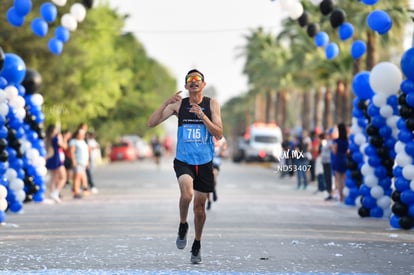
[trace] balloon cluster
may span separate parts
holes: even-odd
[[[9,53],[0,54],[0,64],[2,64],[0,72],[0,222],[3,222],[5,218],[5,211],[18,212],[22,210],[24,202],[32,200],[39,202],[43,200],[43,194],[45,190],[45,176],[47,172],[45,165],[45,153],[42,130],[42,124],[44,121],[44,116],[41,110],[41,106],[43,99],[41,95],[37,93],[41,80],[33,78],[22,59],[17,55]],[[0,53],[3,53],[0,47]]]
[[[55,28],[55,35],[48,40],[48,48],[51,53],[58,55],[62,52],[64,43],[68,42],[70,36],[70,32],[76,31],[78,23],[83,21],[86,15],[86,8],[91,8],[93,4],[92,0],[82,2],[84,4],[78,3],[73,4],[70,9],[70,12],[63,15],[60,20],[61,25]],[[45,37],[48,33],[49,29],[49,25],[55,22],[57,18],[58,12],[57,6],[62,6],[66,5],[67,0],[52,0],[53,3],[45,2],[40,6],[40,12],[39,16],[33,19],[31,23],[31,30],[36,36]],[[26,17],[32,10],[32,0],[14,0],[14,5],[7,10],[7,20],[12,26],[17,27],[23,26]]]
[[[390,223],[392,227],[397,228],[410,229],[414,227],[414,138],[414,115],[414,75],[413,71],[414,65],[414,47],[404,53],[400,62],[402,71],[407,78],[401,84],[400,88],[402,93],[400,94],[398,99],[400,107],[399,110],[400,118],[397,123],[399,131],[399,139],[395,146],[395,150],[397,154],[396,159],[397,166],[394,168],[395,184],[395,189],[392,195],[393,202],[392,211],[393,214],[390,219]]]
[[[376,65],[371,72],[369,79],[370,86],[375,93],[368,105],[367,112],[370,118],[366,130],[369,142],[364,150],[366,157],[366,162],[361,166],[361,171],[364,177],[364,183],[360,186],[361,202],[361,206],[358,213],[362,217],[379,217],[389,216],[391,202],[393,170],[394,162],[396,155],[394,149],[398,136],[397,122],[399,118],[398,113],[398,101],[397,94],[402,78],[400,71],[393,63],[383,62]]]

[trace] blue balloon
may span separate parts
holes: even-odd
[[[362,2],[366,5],[374,5],[379,1],[377,0],[362,0]]]
[[[18,55],[10,53],[6,53],[5,56],[4,63],[1,71],[0,72],[0,76],[5,78],[7,80],[8,84],[20,84],[24,78],[26,73],[26,66],[24,62]]]
[[[3,88],[7,87],[8,83],[6,79],[5,78],[0,76],[0,89],[5,89]],[[1,67],[0,69],[1,71]]]
[[[346,23],[341,24],[338,30],[338,34],[340,39],[343,41],[344,41],[352,37],[354,33],[354,28],[352,24],[348,22],[344,22]]]
[[[48,25],[46,21],[44,19],[40,18],[36,18],[32,21],[31,25],[33,33],[40,37],[43,37],[47,35],[48,29]]]
[[[399,178],[402,177],[402,172],[403,168],[400,166],[396,166],[393,170],[393,174],[395,178]]]
[[[22,202],[15,200],[9,203],[9,210],[16,213],[20,211],[21,209],[22,211],[23,206]]]
[[[392,25],[392,20],[388,13],[382,10],[374,10],[368,15],[367,19],[367,23],[368,25],[372,30],[377,32],[382,35],[386,33],[391,29]]]
[[[373,116],[379,115],[380,113],[380,108],[376,106],[373,104],[369,104],[367,110],[368,115]],[[373,90],[372,93],[374,93]]]
[[[339,53],[339,48],[337,44],[332,42],[327,45],[325,49],[325,54],[327,59],[330,60],[334,59]]]
[[[408,94],[414,92],[414,81],[410,79],[406,79],[404,80],[403,80],[400,86],[401,91],[404,93]]]
[[[329,35],[325,32],[318,32],[315,36],[314,38],[314,42],[317,47],[325,47],[329,42]]]
[[[413,191],[409,189],[401,192],[400,198],[403,203],[407,205],[411,205],[414,204],[414,191]]]
[[[56,55],[58,55],[62,52],[63,48],[63,42],[56,38],[51,38],[48,43],[48,47],[50,51],[51,52]]]
[[[14,7],[10,7],[12,8],[9,8],[6,15],[7,19],[7,20],[12,26],[17,27],[21,27],[24,23],[25,17],[18,14],[17,13],[15,8]]]
[[[394,184],[396,190],[402,192],[410,189],[410,181],[406,179],[403,177],[397,177]]]
[[[408,94],[407,94],[405,99],[407,104],[411,107],[414,107],[414,93],[410,93]]]
[[[366,208],[371,209],[377,206],[376,201],[377,200],[373,198],[373,197],[369,195],[370,196],[364,196],[362,199],[362,206],[364,206]]]
[[[361,71],[355,75],[352,82],[352,86],[354,94],[361,99],[366,100],[371,98],[374,94],[374,92],[371,87],[369,81],[370,76],[370,72],[368,71]]]
[[[0,223],[1,223],[5,222],[6,218],[6,215],[4,211],[2,210],[0,210]]]
[[[402,129],[401,128],[398,134],[398,139],[403,142],[405,143],[410,141],[413,140],[414,136],[410,130]]]
[[[369,187],[365,184],[361,184],[360,188],[359,189],[359,193],[363,196],[369,196],[370,194],[371,188]]]
[[[57,16],[58,11],[55,5],[49,2],[44,2],[40,7],[40,13],[44,20],[50,23],[54,22]]]
[[[366,52],[367,47],[365,42],[361,40],[356,40],[352,43],[351,50],[351,55],[354,59],[358,59],[362,57]]]
[[[368,163],[371,167],[375,167],[375,169],[379,167],[382,167],[380,166],[381,164],[381,158],[380,158],[377,156],[370,156],[370,158],[368,158]],[[376,175],[376,172],[375,173]]]
[[[386,125],[384,126],[379,129],[379,133],[380,135],[383,139],[387,139],[391,137],[392,135],[392,131],[391,127],[390,127]]]
[[[414,156],[414,141],[410,141],[406,143],[404,149],[406,153],[412,156]]]
[[[402,55],[400,63],[401,67],[401,69],[406,77],[409,79],[414,81],[414,48],[410,48]]]
[[[410,207],[409,205],[408,214],[412,217],[414,217],[414,205],[413,203]]]
[[[386,119],[383,117],[379,115],[372,117],[371,124],[372,122],[372,125],[378,128],[380,128],[385,125],[386,125]]]
[[[58,26],[55,30],[55,36],[56,38],[64,43],[65,43],[69,40],[70,36],[70,34],[69,30],[62,26]]]
[[[396,215],[391,215],[390,220],[390,225],[394,228],[399,229],[402,227],[399,224],[400,217]]]
[[[387,169],[383,166],[377,166],[379,167],[375,167],[374,172],[375,176],[377,176],[377,178],[382,179],[380,178],[385,178],[387,175]],[[380,161],[381,163],[381,160]]]
[[[370,210],[370,216],[375,218],[379,218],[383,217],[384,213],[383,209],[379,207],[375,207],[371,209]]]
[[[32,1],[30,0],[14,0],[14,5],[17,14],[24,17],[25,16],[29,14],[32,9]]]

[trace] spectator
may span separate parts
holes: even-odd
[[[332,151],[334,156],[333,163],[333,170],[335,174],[335,184],[337,189],[340,202],[344,202],[344,197],[343,190],[345,185],[346,173],[346,169],[348,145],[347,129],[344,123],[339,123],[337,127],[338,129],[338,138],[334,139],[332,145]]]
[[[64,150],[67,146],[62,137],[62,135],[56,125],[49,125],[46,132],[46,137],[45,142],[47,154],[46,159],[46,167],[50,173],[51,178],[50,191],[50,197],[57,203],[61,203],[60,197],[60,193],[66,182],[66,177],[67,177],[64,165],[64,158],[65,160]]]
[[[71,149],[71,155],[73,166],[73,171],[74,175],[73,182],[73,195],[76,200],[82,198],[81,186],[86,195],[88,191],[88,183],[87,179],[86,170],[89,164],[89,151],[88,146],[85,140],[86,133],[83,128],[79,128],[74,134],[74,138],[70,141],[69,145]]]

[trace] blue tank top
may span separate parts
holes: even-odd
[[[198,118],[196,114],[189,112],[191,108],[188,97],[182,100],[178,115],[177,147],[176,148],[176,159],[191,165],[199,165],[207,163],[213,160],[214,154],[214,144],[213,137],[204,124],[202,120]],[[207,117],[211,120],[210,97],[203,97],[202,101],[199,105]]]

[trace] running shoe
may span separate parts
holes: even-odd
[[[179,226],[178,235],[176,241],[176,245],[178,249],[183,249],[186,247],[187,241],[188,223],[182,224],[181,222]]]
[[[201,254],[201,248],[193,247],[191,253],[191,263],[194,264],[198,264],[202,263]]]

